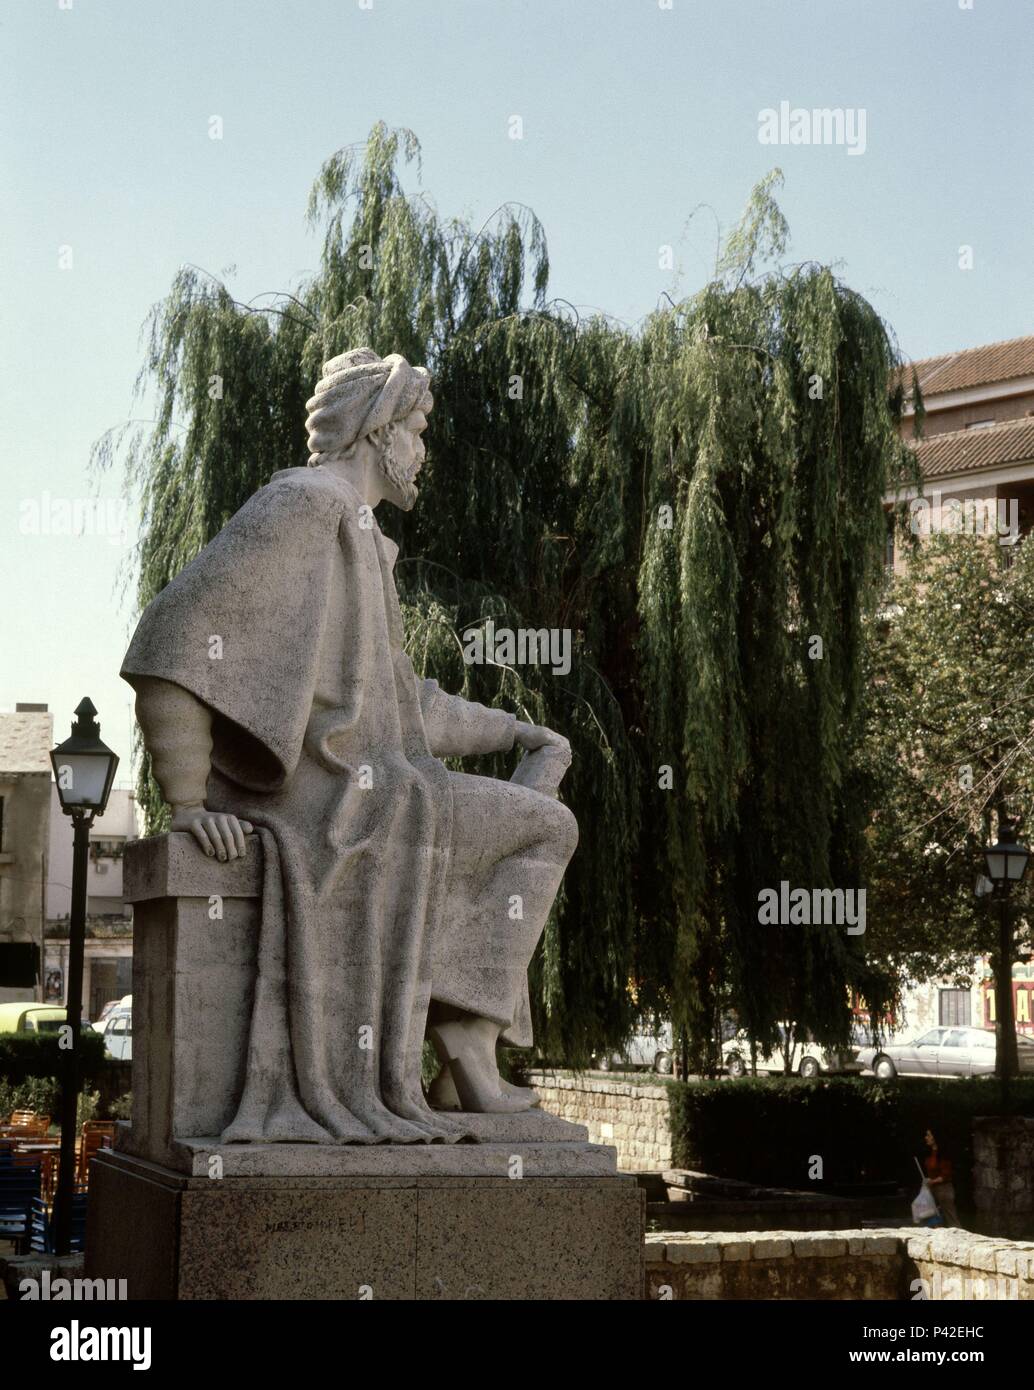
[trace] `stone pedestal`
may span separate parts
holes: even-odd
[[[221,1144],[217,1137],[236,1113],[252,999],[261,878],[260,848],[252,841],[246,861],[223,864],[207,859],[188,836],[175,834],[132,843],[126,849],[126,897],[134,903],[133,1124],[122,1129],[115,1152],[102,1152],[92,1164],[86,1247],[86,1277],[127,1279],[129,1299],[640,1299],[644,1198],[633,1177],[617,1174],[614,1148],[589,1143],[587,1129],[536,1109],[519,1115],[465,1115],[478,1143],[407,1145]]]
[[[436,1174],[425,1176],[193,1177],[114,1152],[100,1155],[92,1167],[86,1267],[87,1277],[126,1278],[129,1299],[266,1299],[549,1299],[640,1299],[643,1199],[633,1179],[625,1176],[511,1178]]]

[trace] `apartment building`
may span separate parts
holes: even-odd
[[[918,488],[886,498],[888,506],[903,499],[913,505],[913,524],[922,527],[977,525],[996,528],[1007,558],[1012,545],[1034,530],[1034,335],[932,357],[908,364],[901,376],[911,398],[913,371],[918,382],[925,412],[922,440],[914,440],[914,402],[909,398],[901,431],[917,453],[926,506],[918,503]],[[975,961],[969,988],[960,988],[951,980],[916,982],[906,990],[897,1036],[911,1036],[937,1025],[993,1027],[996,1020],[994,982],[988,959]],[[1018,1032],[1034,1034],[1034,964],[1022,963],[1013,968],[1014,1015]],[[905,554],[888,527],[888,562],[900,569]]]
[[[913,503],[914,526],[984,525],[997,527],[1000,538],[1010,543],[1029,534],[1034,526],[1034,336],[1029,336],[925,359],[907,365],[901,376],[909,396],[901,432],[915,449],[923,482],[922,503],[914,486],[887,498],[888,504],[903,500]],[[911,396],[913,371],[919,384],[925,415],[922,440],[914,441],[915,406]],[[902,549],[888,531],[888,563],[902,565]]]
[[[0,1002],[38,999],[44,928],[44,887],[47,876],[48,842],[48,813],[52,775],[49,755],[53,742],[53,718],[45,704],[18,703],[14,712],[0,712]]]

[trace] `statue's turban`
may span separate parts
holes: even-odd
[[[306,404],[309,413],[306,422],[311,463],[317,455],[344,450],[376,429],[403,419],[418,407],[426,411],[431,410],[430,375],[425,368],[413,368],[399,353],[380,358],[371,348],[357,348],[325,362],[313,396]]]

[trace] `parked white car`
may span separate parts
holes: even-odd
[[[131,1008],[133,995],[129,994],[118,1000],[111,1000],[105,1004],[99,1017],[90,1025],[93,1030],[103,1034],[106,1028],[107,1022],[112,1013],[119,1008]]]
[[[838,1050],[828,1049],[810,1039],[799,1040],[795,1038],[791,1048],[790,1071],[804,1077],[813,1077],[822,1073],[859,1074],[863,1068],[858,1052],[868,1038],[861,1025],[856,1025],[852,1032],[852,1045]],[[746,1032],[741,1032],[723,1044],[722,1054],[724,1068],[732,1079],[751,1073],[751,1042]],[[757,1072],[784,1074],[785,1062],[782,1048],[766,1052],[759,1047],[756,1060]],[[780,1037],[785,1039],[785,1028],[779,1026]]]
[[[594,1059],[598,1070],[607,1071],[624,1068],[633,1069],[650,1069],[662,1075],[672,1074],[673,1066],[672,1025],[664,1022],[656,1033],[642,1027],[631,1037],[623,1052],[615,1051],[609,1054],[600,1054]]]
[[[105,1023],[103,1035],[106,1053],[116,1060],[132,1061],[132,1007],[125,1008],[120,1005],[108,1017]]]
[[[900,1075],[965,1077],[994,1074],[996,1062],[996,1035],[994,1030],[964,1027],[935,1027],[910,1042],[889,1043],[877,1048],[867,1047],[858,1055],[862,1065],[879,1079],[888,1080]],[[1017,1033],[1018,1068],[1021,1075],[1034,1074],[1034,1037]]]

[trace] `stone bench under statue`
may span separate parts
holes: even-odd
[[[133,1116],[127,1133],[92,1168],[87,1250],[89,1276],[127,1278],[131,1298],[352,1297],[639,1298],[643,1201],[633,1178],[617,1174],[614,1149],[588,1144],[586,1131],[541,1111],[535,1092],[500,1076],[496,1047],[533,1044],[527,970],[578,837],[575,819],[558,797],[571,748],[561,735],[459,697],[416,675],[407,654],[393,572],[397,549],[379,530],[373,511],[381,501],[412,507],[430,398],[427,372],[361,348],[328,362],[309,407],[310,468],[290,468],[262,487],[144,612],[121,671],[137,692],[137,714],[154,775],[172,811],[172,832],[127,846],[124,897],[134,905]],[[443,761],[516,748],[525,750],[509,782],[450,770]],[[420,1082],[424,1040],[432,1042],[441,1070],[428,1091]]]

